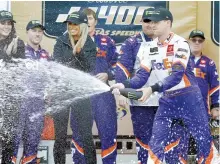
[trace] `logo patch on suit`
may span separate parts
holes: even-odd
[[[155,48],[150,48],[150,54],[148,55],[154,55],[158,54],[158,47],[153,47]]]
[[[178,48],[177,52],[178,51],[181,51],[187,53],[188,53],[188,50],[183,48]]]
[[[98,48],[97,57],[106,57],[107,52],[103,50],[99,49]]]
[[[207,62],[205,60],[200,60],[202,61],[199,63],[204,64]]]
[[[102,43],[103,42],[106,42],[107,41],[106,38],[101,38]]]
[[[174,54],[174,45],[168,45],[167,50],[166,56],[173,56]]]
[[[101,38],[101,45],[107,45],[107,39],[105,38]]]
[[[186,61],[187,58],[185,54],[182,53],[178,53],[178,51],[175,55],[176,58],[185,59]]]

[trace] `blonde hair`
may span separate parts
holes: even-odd
[[[80,37],[76,44],[75,43],[74,39],[70,33],[69,30],[68,31],[71,44],[73,48],[73,54],[75,55],[77,51],[77,49],[81,48],[80,49],[80,50],[82,49],[87,39],[88,33],[88,25],[85,23],[81,23],[80,25],[79,23],[80,29]],[[68,23],[67,25],[67,29],[70,29],[68,27]]]

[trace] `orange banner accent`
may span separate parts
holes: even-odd
[[[54,140],[55,138],[55,132],[53,118],[49,116],[45,116],[44,119],[44,127],[41,134],[41,139],[44,140]]]

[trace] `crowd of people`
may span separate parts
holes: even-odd
[[[117,106],[125,108],[127,99],[120,95],[119,89],[130,88],[143,92],[143,96],[138,100],[130,100],[131,120],[136,141],[138,164],[157,164],[165,162],[168,164],[187,163],[187,156],[190,141],[194,138],[197,148],[197,163],[212,164],[216,148],[213,143],[209,125],[210,120],[215,120],[219,118],[219,87],[218,74],[214,61],[209,58],[202,53],[203,44],[205,40],[205,36],[203,32],[197,29],[192,31],[187,40],[171,31],[174,19],[171,12],[163,8],[149,8],[143,11],[142,20],[142,32],[125,40],[118,54],[114,41],[107,35],[96,34],[95,30],[98,20],[95,12],[91,9],[71,13],[64,22],[67,26],[67,31],[57,39],[51,54],[40,46],[45,28],[39,20],[32,20],[26,25],[27,39],[26,45],[16,34],[12,12],[0,10],[0,59],[5,62],[10,62],[14,58],[55,61],[73,69],[77,69],[90,74],[107,84],[109,80],[117,81],[112,86],[113,92],[108,92],[80,99],[72,104],[65,110],[60,110],[52,115],[55,129],[54,158],[54,164],[66,164],[67,130],[69,117],[72,131],[72,161],[76,164],[97,164],[96,153],[92,132],[93,121],[96,122],[102,150],[101,155],[103,164],[116,164],[117,150]],[[44,124],[45,105],[44,94],[34,97],[28,97],[20,102],[10,96],[3,106],[4,122],[1,129],[2,147],[2,164],[16,163],[18,155],[19,144],[23,143],[23,155],[20,163],[25,164],[37,164],[37,153]],[[31,86],[31,79],[29,79],[30,87],[37,88],[33,92],[46,89],[43,86]],[[119,104],[116,105],[114,94],[119,95]],[[31,118],[37,112],[39,116],[36,120]]]

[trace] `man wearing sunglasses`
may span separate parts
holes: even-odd
[[[189,38],[189,43],[193,57],[194,61],[194,73],[196,77],[199,87],[201,91],[206,109],[207,113],[206,111],[207,116],[211,121],[210,120],[210,125],[215,127],[219,127],[219,118],[220,114],[219,107],[219,88],[218,73],[214,61],[209,58],[202,53],[202,51],[204,44],[205,38],[204,33],[200,30],[194,30],[190,33]],[[192,146],[194,141],[192,137],[190,143],[191,147]],[[210,103],[209,104],[210,97],[211,99]]]
[[[212,118],[215,119],[220,116],[219,115],[219,88],[218,73],[214,61],[209,58],[202,53],[202,51],[204,44],[205,39],[204,34],[202,31],[198,30],[193,30],[190,34],[189,38],[189,42],[195,64],[194,73],[196,77],[203,96],[204,101],[207,109],[207,114],[209,118],[210,114]],[[209,104],[209,96],[211,99],[211,104]]]

